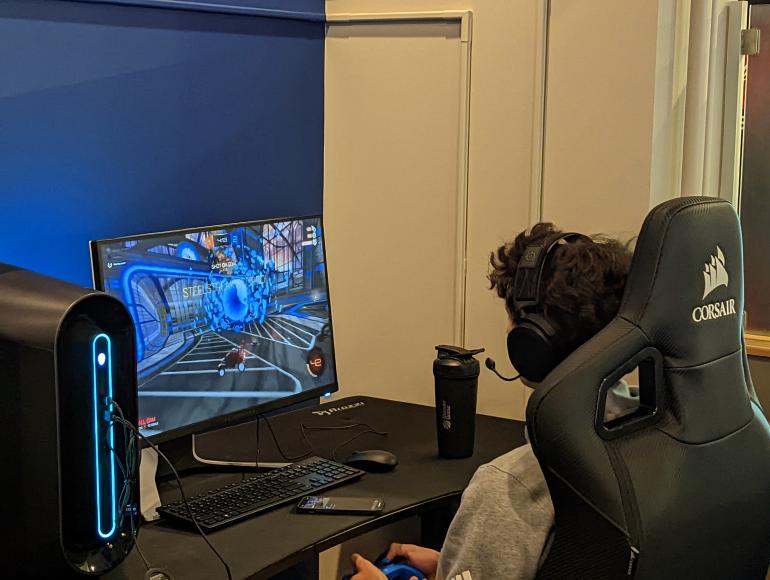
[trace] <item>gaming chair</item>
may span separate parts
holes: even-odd
[[[538,579],[741,579],[764,579],[770,563],[770,430],[751,383],[743,337],[743,263],[741,233],[737,215],[729,203],[712,197],[687,197],[665,202],[652,210],[642,226],[619,314],[609,325],[567,358],[535,390],[527,406],[527,426],[532,446],[543,471],[555,508],[554,532],[541,560]],[[607,391],[619,378],[639,367],[640,408],[629,416],[604,424],[604,407]]]

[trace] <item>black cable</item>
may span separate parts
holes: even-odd
[[[313,454],[313,449],[312,445],[307,438],[303,428],[301,431],[302,438],[308,449],[308,451],[296,456],[290,456],[286,455],[279,444],[278,439],[267,416],[264,416],[265,421],[270,432],[273,440],[279,453],[284,460],[291,462],[299,461]],[[259,429],[259,417],[257,423],[257,429]]]
[[[365,425],[368,427],[367,430],[358,433],[336,446],[333,450],[331,456],[331,460],[337,461],[336,454],[341,448],[362,436],[368,434],[375,434],[381,436],[386,436],[389,434],[386,432],[381,432],[374,429],[368,425],[364,424],[357,424],[360,425]]]
[[[166,462],[175,477],[180,493],[183,502],[190,518],[199,533],[212,551],[220,561],[226,570],[228,580],[232,580],[232,573],[230,567],[219,552],[210,541],[200,526],[192,511],[182,485],[181,479],[173,464],[159,448],[142,434],[136,427],[124,419],[118,416],[113,416],[113,419],[126,426],[142,440],[155,450],[158,455]]]
[[[256,434],[256,441],[257,445],[255,463],[256,468],[259,469],[260,465],[260,449],[261,445],[260,440],[260,422],[263,415],[258,415],[257,419]]]
[[[128,513],[130,507],[129,505],[134,487],[138,479],[138,455],[136,449],[136,437],[128,431],[124,424],[122,426],[123,446],[125,465],[113,447],[106,443],[110,439],[109,435],[111,428],[114,432],[115,426],[114,421],[106,428],[104,438],[106,447],[112,455],[123,476],[123,485],[118,500],[118,525],[122,527],[124,518]],[[107,398],[106,402],[117,411],[121,419],[125,421],[125,417],[119,405],[114,400]],[[136,538],[136,531],[134,525],[135,512],[129,515],[133,538]]]
[[[305,458],[311,455],[314,451],[313,446],[309,439],[308,432],[311,431],[345,430],[357,427],[366,427],[366,430],[356,434],[350,438],[337,445],[333,450],[331,456],[332,460],[337,461],[336,454],[341,448],[362,436],[369,433],[375,434],[381,436],[387,436],[388,432],[379,431],[367,423],[357,423],[349,425],[337,426],[312,426],[300,423],[301,439],[306,445],[307,451],[298,456],[287,456],[279,444],[277,436],[267,416],[259,415],[257,419],[257,466],[259,466],[260,441],[259,436],[259,426],[260,418],[263,417],[271,434],[273,440],[279,453],[283,459],[290,462],[294,462]]]
[[[256,423],[256,444],[255,463],[255,467],[258,471],[260,468],[260,446],[261,448],[260,439],[260,423],[262,416],[261,414],[257,416]],[[245,482],[247,478],[247,473],[244,471],[241,475],[241,481]]]
[[[147,573],[151,569],[150,565],[141,548],[138,541],[138,530],[135,526],[135,520],[134,516],[129,518],[131,529],[131,535],[134,541],[134,544],[145,566]],[[131,441],[135,450],[136,437],[131,433]],[[127,436],[127,429],[123,425],[124,436]],[[131,494],[130,489],[127,493],[127,497],[130,498]],[[122,410],[120,410],[121,415],[122,417]],[[137,463],[137,469],[138,467],[138,462]],[[125,492],[125,485],[124,490]]]
[[[150,565],[139,545],[138,540],[139,539],[135,538],[134,543],[140,556],[143,561],[146,568],[146,570],[150,570]]]

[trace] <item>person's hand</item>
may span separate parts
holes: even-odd
[[[386,576],[371,562],[358,554],[353,554],[351,559],[356,569],[356,574],[352,576],[351,580],[387,580]]]
[[[390,548],[386,556],[388,560],[392,561],[396,558],[400,558],[405,559],[406,563],[420,570],[431,580],[436,577],[440,552],[434,550],[411,544],[405,544],[393,543]]]

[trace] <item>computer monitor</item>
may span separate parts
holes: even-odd
[[[337,390],[337,383],[322,221],[320,216],[313,216],[187,229],[90,242],[95,287],[123,301],[135,322],[138,360],[139,429],[157,442],[226,425]]]

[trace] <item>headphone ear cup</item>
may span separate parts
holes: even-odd
[[[508,353],[512,366],[525,378],[534,382],[541,382],[555,366],[562,360],[555,340],[556,330],[544,317],[536,314],[530,314],[523,317],[517,325],[508,333],[507,342]]]

